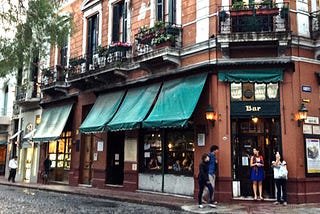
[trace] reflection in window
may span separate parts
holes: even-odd
[[[71,132],[63,132],[60,139],[56,141],[53,141],[49,142],[49,150],[48,148],[49,156],[50,160],[52,160],[52,168],[59,168],[70,169],[71,155],[71,144],[72,140],[71,136]]]
[[[166,145],[165,146],[161,140],[161,136],[159,132],[147,133],[144,137],[143,160],[144,166],[140,167],[146,172],[161,172],[162,166],[164,166],[164,172],[167,173],[188,175],[192,176],[194,168],[194,135],[193,131],[183,131],[172,131],[167,133],[165,141]],[[162,160],[162,152],[165,148],[164,155],[164,160]]]

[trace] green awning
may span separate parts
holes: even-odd
[[[124,91],[120,91],[116,92],[110,93],[99,95],[94,105],[84,121],[81,125],[79,129],[80,133],[94,133],[101,132],[105,131],[106,127],[106,124],[111,120],[118,108],[124,95]]]
[[[38,128],[36,133],[33,138],[33,141],[40,142],[46,142],[59,139],[62,132],[64,128],[72,108],[72,104],[67,104],[67,105],[56,107],[45,109],[43,111],[41,119],[41,122]]]
[[[271,82],[275,82],[282,81],[283,77],[283,70],[281,69],[265,69],[263,70],[232,70],[222,71],[218,73],[218,77],[220,81],[229,82],[259,82],[257,83],[266,82],[264,83]]]
[[[140,123],[146,116],[149,111],[154,100],[158,92],[160,87],[160,82],[159,84],[155,84],[148,86],[144,86],[142,87],[129,89],[118,111],[112,120],[107,125],[107,129],[112,131],[125,130],[129,130],[137,128],[140,128]]]
[[[143,127],[163,128],[174,127],[183,127],[187,125],[188,121],[192,114],[197,104],[202,91],[206,80],[207,74],[200,74],[192,76],[173,80],[165,82],[162,88],[157,101],[153,109],[147,119],[142,122]]]

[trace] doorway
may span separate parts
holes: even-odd
[[[80,183],[83,184],[91,185],[92,183],[92,164],[93,160],[92,157],[92,153],[93,147],[92,149],[93,141],[92,137],[93,138],[91,134],[87,134],[89,135],[84,135],[83,140],[84,138],[83,143],[81,147],[81,153],[80,172]]]
[[[125,137],[124,132],[108,132],[107,154],[107,163],[106,178],[106,182],[107,184],[118,185],[123,185],[124,173],[124,139]]]
[[[251,172],[250,163],[250,158],[253,153],[253,148],[259,148],[260,152],[264,159],[264,164],[265,178],[263,182],[263,196],[266,198],[275,198],[275,189],[273,175],[273,171],[271,167],[271,163],[274,158],[274,154],[281,149],[280,140],[280,123],[279,118],[259,118],[257,122],[255,122],[250,118],[234,118],[232,121],[232,159],[233,167],[232,171],[233,179],[234,188],[238,188],[237,195],[234,194],[233,197],[253,197],[252,182],[250,179]]]

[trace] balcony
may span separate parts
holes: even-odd
[[[41,90],[47,94],[51,95],[66,94],[69,87],[69,83],[68,85],[66,81],[68,71],[67,67],[59,65],[56,65],[42,70],[42,75]]]
[[[264,3],[258,4],[256,3],[248,5],[243,4],[243,2],[237,2],[229,6],[223,6],[219,8],[218,19],[218,30],[217,41],[220,45],[224,56],[229,57],[230,51],[230,47],[239,45],[244,47],[247,46],[251,43],[257,46],[257,44],[262,46],[267,45],[270,50],[273,48],[274,50],[272,54],[277,56],[285,54],[285,49],[291,39],[289,8],[289,3]]]
[[[180,66],[179,51],[181,47],[182,41],[182,28],[180,25],[174,24],[165,23],[161,21],[157,21],[153,27],[144,26],[140,27],[138,32],[135,36],[136,43],[135,45],[134,58],[135,62],[149,66],[154,66],[152,67],[160,66],[164,64],[170,64],[176,66]]]
[[[16,97],[15,104],[22,107],[31,107],[36,106],[39,104],[41,96],[41,93],[37,91],[37,88],[33,85],[35,85],[34,82],[27,82],[22,86],[18,86],[16,90]]]

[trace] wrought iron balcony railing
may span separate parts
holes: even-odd
[[[36,88],[32,87],[33,83],[34,82],[29,82],[29,83],[22,86],[18,86],[16,91],[16,101],[21,102],[25,101],[29,101],[33,99],[38,98],[40,99],[40,93],[38,93]]]
[[[232,5],[228,6],[223,6],[219,8],[218,19],[218,29],[220,34],[240,33],[245,32],[283,32],[290,31],[289,2],[279,3],[265,3],[257,4],[259,3],[254,3],[247,5],[242,2],[237,2]]]
[[[138,32],[135,36],[136,44],[136,54],[139,55],[154,51],[156,49],[158,49],[165,46],[174,47],[181,47],[182,29],[181,25],[174,24],[162,22],[163,21],[157,21],[153,27],[144,26],[140,27]]]

